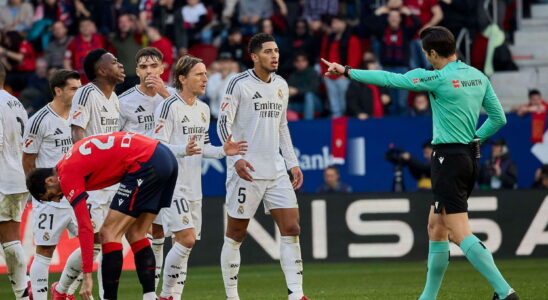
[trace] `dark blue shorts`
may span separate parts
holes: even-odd
[[[177,179],[178,171],[178,165],[175,156],[166,146],[159,143],[151,158],[146,162],[140,164],[141,168],[134,172],[126,174],[124,178],[120,181],[120,186],[112,201],[110,208],[136,218],[143,212],[158,214],[161,208],[170,207],[171,202]]]

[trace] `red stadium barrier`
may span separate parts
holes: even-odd
[[[22,217],[21,227],[20,231],[21,241],[24,249],[28,267],[29,268],[34,257],[35,249],[32,228],[32,204],[29,202],[26,207]],[[70,254],[79,247],[79,242],[77,238],[69,239],[66,229],[54,253],[50,267],[50,272],[61,272]],[[124,247],[123,251],[124,255],[124,259],[123,270],[135,270],[133,254],[128,243],[124,239]],[[2,250],[0,250],[0,274],[6,274],[7,270]],[[94,262],[94,270],[97,270],[98,263]]]

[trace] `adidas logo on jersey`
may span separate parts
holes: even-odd
[[[256,92],[252,98],[253,99],[251,100],[256,99],[262,98],[262,97],[259,92]]]
[[[190,122],[189,118],[185,115],[183,119],[182,118],[182,123]]]
[[[102,106],[101,112],[103,112],[108,113],[108,111],[105,106]]]
[[[136,108],[135,113],[144,112],[145,110],[140,104],[137,109]]]
[[[62,132],[59,128],[55,128],[57,129],[55,130],[54,135],[56,135],[63,134],[63,130]]]

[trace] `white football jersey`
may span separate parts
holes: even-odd
[[[175,190],[175,194],[180,195],[189,201],[197,201],[202,199],[201,178],[201,165],[202,157],[215,158],[221,158],[225,156],[222,147],[215,147],[211,145],[208,132],[210,121],[210,111],[208,105],[198,99],[193,105],[188,105],[177,93],[168,98],[157,107],[155,114],[156,125],[153,135],[154,138],[164,143],[176,145],[184,145],[185,147],[192,136],[196,136],[196,143],[198,147],[202,149],[202,154],[198,154],[177,158],[179,170],[178,175],[177,186]]]
[[[254,71],[250,69],[235,76],[229,83],[220,106],[219,120],[217,126],[217,132],[223,144],[231,133],[234,141],[245,140],[248,144],[248,149],[245,155],[227,157],[227,179],[235,172],[234,163],[242,158],[248,161],[255,169],[251,176],[255,179],[275,179],[292,167],[299,166],[293,147],[288,127],[286,115],[288,102],[288,85],[283,78],[275,74],[271,74],[271,80],[267,83],[258,78]]]
[[[70,116],[70,124],[78,126],[84,129],[84,133],[85,137],[93,135],[117,132],[119,128],[120,117],[119,102],[117,95],[113,92],[108,100],[99,88],[91,82],[78,89],[73,98]]]
[[[145,94],[139,89],[139,84],[128,90],[118,97],[120,104],[120,131],[132,132],[151,137],[154,127],[154,113],[158,105],[165,100],[163,97],[158,94],[152,97]],[[172,95],[176,93],[175,89],[168,87],[168,92]]]
[[[72,145],[71,129],[68,119],[63,118],[53,111],[49,104],[41,109],[32,116],[27,123],[25,130],[23,148],[23,152],[29,154],[37,154],[35,164],[36,168],[50,168],[55,167],[64,154],[69,151]],[[68,208],[72,207],[64,197],[60,202],[48,202],[47,204],[55,207]],[[33,200],[33,207],[42,205],[39,201]]]
[[[27,113],[23,106],[18,99],[14,97],[4,90],[0,90],[0,182],[0,193],[7,194],[11,194],[22,193],[28,191],[26,186],[25,177],[22,164],[22,138],[25,124],[28,120]]]

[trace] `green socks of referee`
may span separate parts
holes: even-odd
[[[429,241],[429,248],[427,278],[426,284],[422,293],[418,300],[435,300],[443,280],[444,274],[448,266],[449,262],[449,241]]]
[[[486,278],[501,300],[509,294],[511,288],[505,280],[496,266],[491,253],[476,236],[470,235],[461,242],[460,247],[468,260],[473,266],[477,270]]]

